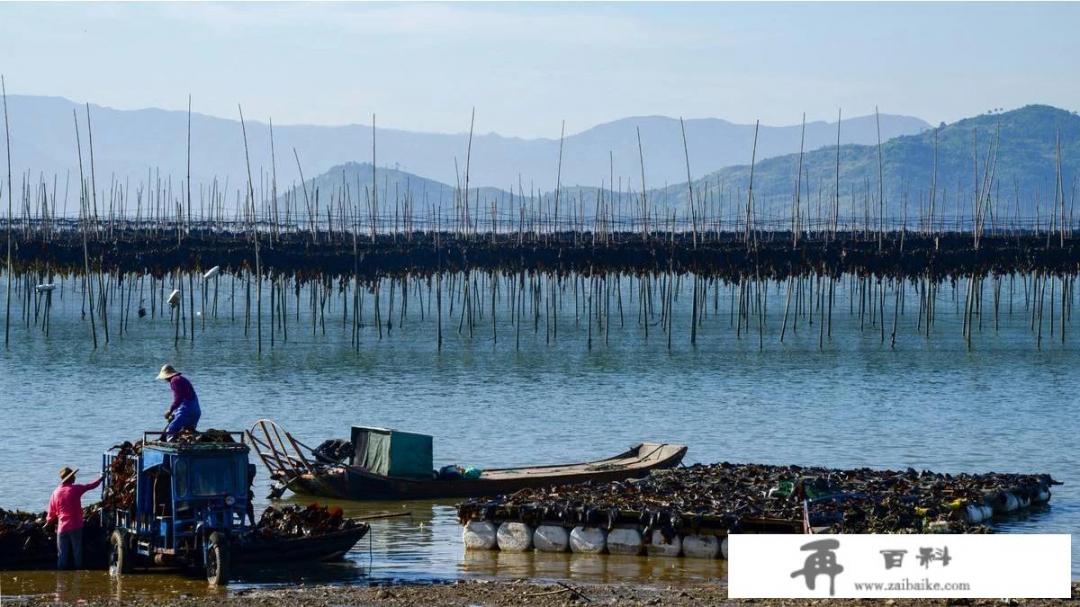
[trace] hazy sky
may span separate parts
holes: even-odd
[[[877,104],[883,112],[914,115],[933,122],[1037,102],[1074,110],[1080,107],[1076,62],[1080,55],[1080,4],[928,4],[647,3],[631,4],[31,4],[1,3],[0,8],[0,70],[7,78],[8,93],[56,95],[124,109],[147,107],[182,109],[190,92],[196,112],[235,118],[239,101],[247,116],[281,123],[366,123],[375,111],[381,126],[447,132],[467,131],[471,106],[477,107],[477,131],[510,135],[557,137],[562,118],[571,133],[618,117],[649,114],[692,117],[720,117],[738,122],[797,123],[804,110],[810,119],[833,119],[840,105],[846,115],[869,114]]]

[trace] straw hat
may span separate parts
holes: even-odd
[[[78,468],[73,469],[65,466],[59,472],[60,476],[60,480],[61,484],[65,483],[69,478],[74,478],[75,474],[78,472]]]
[[[180,374],[173,366],[169,364],[164,364],[156,378],[156,379],[161,380],[168,380],[175,376]]]

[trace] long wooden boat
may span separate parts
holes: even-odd
[[[589,462],[508,468],[485,469],[475,478],[440,478],[436,475],[407,477],[375,473],[368,467],[356,465],[354,457],[340,464],[319,463],[307,447],[276,425],[271,428],[264,425],[265,435],[257,432],[259,424],[269,420],[260,420],[249,433],[260,457],[269,470],[272,478],[284,488],[297,493],[351,500],[393,500],[480,497],[507,494],[523,489],[589,482],[607,482],[647,476],[651,470],[675,467],[681,462],[687,451],[687,446],[667,443],[641,443],[613,457]]]

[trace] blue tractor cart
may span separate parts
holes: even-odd
[[[103,473],[106,491],[125,481],[117,471],[124,470],[134,474],[135,491],[133,503],[106,499],[103,520],[109,539],[108,565],[111,574],[118,575],[153,566],[176,566],[202,569],[211,585],[224,585],[229,581],[232,552],[251,530],[245,523],[249,497],[249,449],[241,432],[227,433],[234,442],[167,442],[161,432],[145,432],[141,454],[115,447],[103,455]]]

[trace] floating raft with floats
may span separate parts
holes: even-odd
[[[837,470],[833,469],[724,463],[654,471],[645,479],[526,490],[504,497],[466,501],[457,507],[466,549],[589,553],[726,558],[727,536],[733,533],[988,533],[995,518],[1049,502],[1052,485],[1061,484],[1045,474],[943,474],[926,471]]]

